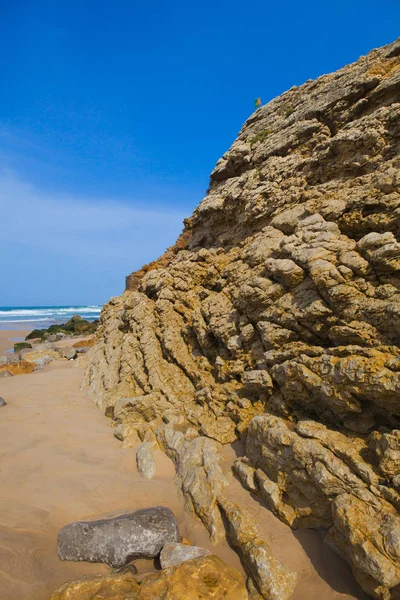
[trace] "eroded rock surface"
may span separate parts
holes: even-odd
[[[381,598],[390,598],[388,590],[397,586],[400,580],[400,496],[380,478],[363,456],[369,456],[366,442],[359,438],[352,438],[312,421],[299,421],[295,424],[270,415],[254,417],[249,427],[246,446],[246,467],[252,469],[256,488],[260,496],[278,517],[292,527],[329,528],[329,541],[333,541],[352,565],[355,576],[365,590],[372,595]],[[242,479],[242,470],[236,469],[238,476]]]
[[[150,479],[155,475],[156,471],[156,466],[154,456],[154,443],[148,442],[142,442],[138,450],[136,455],[137,463],[137,467],[140,474],[144,477]]]
[[[249,600],[245,584],[241,575],[237,570],[227,565],[214,555],[207,555],[194,560],[190,560],[168,568],[152,575],[147,576],[142,582],[140,590],[140,600],[152,600],[156,598],[169,598],[174,599],[185,598],[185,600],[197,600],[201,598],[213,600],[224,598],[231,600]]]
[[[209,192],[188,220],[180,239],[161,258],[128,277],[126,293],[104,306],[95,346],[89,352],[85,384],[104,411],[114,407],[114,422],[126,444],[150,431],[174,461],[187,506],[193,509],[216,540],[239,521],[226,494],[225,475],[214,477],[218,470],[220,446],[240,438],[245,444],[245,455],[234,468],[246,488],[262,498],[282,520],[292,527],[328,527],[330,542],[347,558],[360,585],[373,597],[389,600],[400,583],[398,523],[399,515],[400,327],[400,40],[373,52],[341,70],[293,88],[254,113],[244,125],[236,141],[213,169]],[[247,570],[264,599],[272,596],[259,577],[256,562],[243,549],[247,543],[235,534]]]
[[[62,560],[97,562],[105,563],[113,567],[122,567],[130,561],[139,558],[153,558],[158,555],[162,548],[166,543],[179,541],[179,528],[172,511],[166,507],[156,507],[147,509],[142,509],[113,518],[87,522],[76,522],[63,527],[58,533],[58,556]]]
[[[295,587],[297,578],[296,574],[285,567],[273,556],[266,541],[261,537],[250,514],[238,504],[220,496],[219,505],[229,524],[228,533],[228,539],[243,559],[245,565],[262,596],[270,600],[287,600],[291,597]]]
[[[212,554],[175,565],[145,577],[139,585],[130,571],[121,573],[84,578],[64,585],[52,595],[51,600],[127,600],[184,600],[197,600],[201,599],[216,600],[248,600],[248,596],[243,578],[237,570],[227,565],[216,556]]]
[[[120,574],[112,574],[93,576],[88,576],[76,581],[66,583],[53,593],[50,600],[97,600],[101,598],[103,600],[140,600],[139,587],[134,577],[130,572]]]

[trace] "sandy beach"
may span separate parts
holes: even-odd
[[[49,365],[46,370],[2,380],[0,384],[0,394],[7,402],[0,415],[0,458],[2,485],[0,504],[0,600],[46,600],[61,583],[84,574],[107,572],[109,567],[97,564],[60,562],[57,557],[56,544],[57,531],[64,525],[73,520],[88,519],[157,504],[164,504],[172,508],[179,520],[182,534],[195,542],[210,546],[202,526],[186,515],[178,499],[173,480],[173,465],[161,452],[157,455],[158,475],[151,481],[144,480],[136,471],[135,451],[121,449],[121,443],[114,438],[108,420],[79,389],[83,371],[68,363],[59,361]],[[230,562],[240,566],[236,555],[225,544],[219,550],[221,557],[228,556]],[[141,561],[139,570],[152,569],[152,561]]]
[[[63,582],[87,574],[108,572],[108,567],[100,564],[62,562],[57,558],[56,541],[58,529],[72,521],[96,518],[163,503],[174,511],[180,524],[181,534],[195,544],[207,547],[231,565],[241,569],[239,558],[225,542],[213,548],[202,525],[183,510],[173,481],[174,471],[172,463],[163,453],[157,451],[157,474],[153,480],[145,480],[137,473],[134,449],[121,449],[121,443],[114,438],[110,422],[80,389],[83,371],[70,362],[56,361],[41,371],[0,380],[0,394],[8,403],[0,412],[0,463],[2,483],[0,502],[0,576],[1,600],[48,600],[52,592]],[[255,512],[261,530],[268,540],[275,556],[299,574],[299,581],[293,599],[300,600],[323,598],[327,600],[365,599],[346,564],[327,547],[316,532],[308,531],[293,532],[247,494],[231,475],[235,496]],[[136,561],[140,573],[155,569],[152,561]],[[226,471],[234,454],[228,445]],[[5,344],[10,332],[0,337]]]

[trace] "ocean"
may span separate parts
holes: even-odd
[[[99,318],[101,306],[92,305],[90,306],[59,306],[37,307],[32,306],[18,307],[0,307],[0,330],[10,329],[11,330],[22,330],[46,328],[52,324],[64,323],[70,319],[73,315],[78,314],[86,320],[93,321]]]

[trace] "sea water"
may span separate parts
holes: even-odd
[[[0,329],[21,330],[46,328],[53,324],[65,323],[73,316],[77,314],[86,320],[93,321],[99,318],[100,313],[102,306],[91,305],[89,306],[54,306],[40,307],[36,306],[12,307],[0,307]]]

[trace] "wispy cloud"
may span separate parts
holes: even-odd
[[[6,227],[2,233],[3,241],[13,242],[18,239],[27,246],[34,248],[51,249],[52,252],[69,256],[79,256],[83,250],[100,257],[109,255],[124,257],[127,251],[132,256],[136,254],[143,256],[144,246],[150,254],[157,243],[157,235],[163,234],[163,238],[181,229],[184,215],[173,209],[167,210],[142,209],[143,202],[130,204],[111,199],[89,199],[53,194],[39,190],[29,183],[23,181],[12,171],[4,169],[0,171],[0,206],[2,219]]]
[[[60,303],[73,301],[82,302],[94,302],[120,292],[124,276],[142,264],[156,258],[166,247],[174,242],[182,227],[182,220],[186,215],[172,208],[148,209],[144,200],[140,199],[124,202],[111,198],[83,198],[45,191],[24,180],[14,171],[4,168],[0,173],[0,254],[8,259],[0,261],[0,304],[16,303],[6,300],[25,293],[26,300],[21,297],[18,303],[54,303],[55,299],[40,298],[40,289],[53,289]],[[74,272],[80,280],[70,280]],[[71,298],[60,297],[68,292]]]

